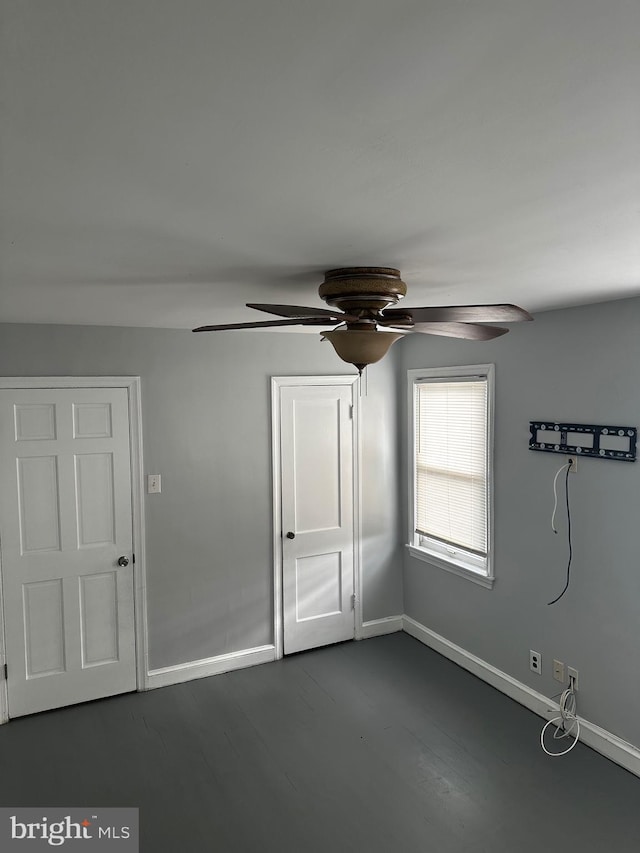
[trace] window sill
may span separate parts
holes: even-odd
[[[479,572],[453,560],[448,560],[425,549],[408,543],[405,547],[411,556],[452,573],[465,578],[486,588],[492,588],[494,584],[495,578]]]

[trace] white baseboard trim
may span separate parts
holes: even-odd
[[[365,639],[401,631],[403,630],[403,615],[390,616],[374,620],[363,622],[358,635],[358,639]]]
[[[275,661],[275,648],[272,644],[259,647],[242,650],[205,659],[180,664],[149,671],[146,681],[146,689],[152,689],[167,686],[243,668]]]
[[[402,619],[403,630],[418,640],[470,672],[546,720],[558,715],[558,704],[502,671],[445,638],[405,614]],[[640,748],[623,740],[610,732],[580,717],[580,741],[636,775],[640,777]]]

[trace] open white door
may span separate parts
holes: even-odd
[[[127,389],[121,388],[0,390],[0,524],[3,602],[8,673],[9,716],[14,717],[136,689],[133,580],[131,478]]]
[[[354,456],[353,385],[302,385],[280,388],[280,431],[284,654],[291,653],[353,638],[355,628],[354,595],[354,501],[353,460]]]

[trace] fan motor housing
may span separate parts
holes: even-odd
[[[329,305],[337,307],[350,314],[376,312],[395,304],[406,295],[407,287],[400,277],[400,271],[394,268],[380,267],[350,267],[330,270],[326,272],[324,281],[319,288],[319,296]]]

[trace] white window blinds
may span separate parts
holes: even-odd
[[[416,383],[416,475],[416,533],[461,547],[482,556],[487,555],[487,412],[487,382],[485,377],[473,377],[468,379],[432,380]]]

